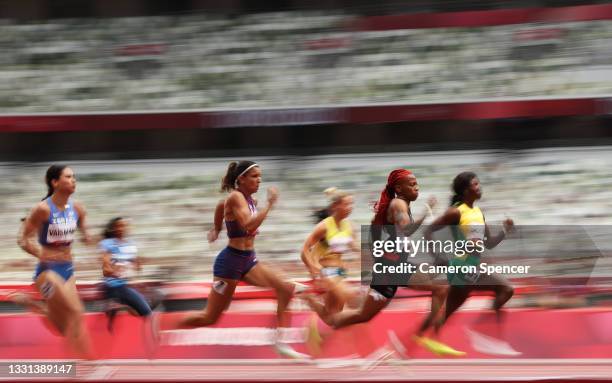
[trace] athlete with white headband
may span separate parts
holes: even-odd
[[[222,313],[229,305],[239,281],[245,281],[256,286],[274,288],[278,302],[277,309],[278,328],[282,329],[289,326],[290,319],[286,310],[296,288],[296,284],[282,280],[276,271],[258,261],[254,249],[255,237],[258,233],[258,228],[264,221],[278,200],[278,191],[275,187],[268,188],[267,206],[258,211],[252,196],[258,191],[262,173],[259,165],[251,161],[241,161],[229,163],[226,174],[222,179],[221,190],[229,193],[221,209],[218,204],[215,214],[215,225],[221,225],[220,216],[224,218],[229,239],[228,246],[217,255],[213,268],[214,280],[213,287],[208,297],[208,302],[205,311],[188,315],[181,320],[178,327],[189,328],[208,326],[216,323]],[[288,345],[277,339],[276,348],[280,354],[297,358],[306,356],[295,351]],[[218,233],[218,229],[214,237],[209,236],[209,240],[215,240]]]

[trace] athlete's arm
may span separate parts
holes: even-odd
[[[223,199],[217,203],[215,210],[214,217],[214,229],[219,233],[222,229],[224,210],[225,200]]]
[[[213,228],[210,229],[207,236],[209,242],[214,242],[218,238],[219,234],[222,230],[225,204],[225,200],[223,199],[217,203],[214,214]]]
[[[42,251],[41,246],[36,242],[35,233],[39,230],[43,223],[50,213],[50,209],[43,204],[38,204],[31,212],[23,224],[23,228],[17,242],[21,249],[37,258],[40,258]]]
[[[116,267],[112,264],[111,259],[111,254],[105,251],[104,251],[102,255],[103,276],[108,277],[115,277],[117,276],[117,272]]]
[[[393,222],[399,234],[400,233],[404,236],[409,236],[413,234],[420,226],[426,218],[426,214],[419,218],[413,222],[411,222],[410,217],[408,210],[408,205],[403,199],[395,198],[389,206],[389,211],[393,218]]]
[[[508,218],[502,222],[504,231],[499,232],[496,236],[492,236],[490,232],[489,226],[485,224],[485,239],[484,244],[487,249],[491,249],[495,247],[504,240],[506,236],[506,232],[511,232],[514,228],[514,223],[512,219]]]
[[[408,207],[407,203],[403,200],[398,198],[394,198],[391,202],[389,206],[389,210],[392,217],[392,220],[396,228],[400,229],[404,228],[411,223],[410,218],[408,212]]]
[[[82,234],[82,242],[86,244],[86,245],[90,245],[94,243],[94,239],[90,235],[88,231],[87,223],[86,219],[87,213],[83,205],[79,202],[75,202],[74,207],[78,214],[79,215],[78,226]]]
[[[308,269],[312,277],[317,277],[322,267],[319,262],[317,255],[311,250],[317,243],[325,238],[326,232],[326,224],[322,221],[316,225],[314,229],[304,242],[303,248],[301,254],[301,259]]]
[[[434,196],[430,196],[427,201],[426,204],[426,210],[422,213],[421,217],[420,217],[415,220],[415,224],[421,225],[424,222],[428,215],[433,215],[432,209],[436,206],[437,202],[437,200]]]
[[[275,187],[268,188],[268,204],[256,214],[252,215],[245,198],[241,193],[235,192],[231,193],[228,199],[228,208],[230,208],[235,218],[242,227],[248,231],[253,232],[261,225],[276,202],[278,198],[278,191]]]
[[[434,238],[432,236],[433,232],[440,230],[447,226],[456,225],[459,223],[460,217],[460,211],[455,207],[449,207],[442,215],[434,220],[431,225],[428,226],[424,233],[424,238],[427,240],[431,240]]]
[[[440,230],[448,226],[455,225],[459,224],[460,216],[460,211],[455,207],[451,206],[439,217],[434,220],[431,225],[427,227],[424,233],[424,237],[426,241],[432,241],[433,239],[432,234],[436,231]],[[448,259],[445,258],[443,254],[437,254],[432,251],[431,253],[435,260],[437,264],[441,264],[443,265],[448,263]]]

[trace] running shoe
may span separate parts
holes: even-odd
[[[432,352],[433,353],[440,356],[465,356],[466,354],[465,352],[453,349],[453,348],[445,344],[427,337],[421,336],[414,336],[413,338],[416,343]]]
[[[523,354],[516,350],[507,342],[466,328],[466,332],[474,349],[475,350],[481,353],[502,356],[518,356]]]
[[[292,359],[310,359],[311,357],[305,353],[301,353],[297,351],[292,347],[288,344],[280,342],[276,342],[274,346],[277,353],[281,356],[286,357]]]

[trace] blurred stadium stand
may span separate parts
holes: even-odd
[[[208,12],[153,16],[112,18],[67,18],[20,22],[4,19],[0,28],[0,107],[4,113],[87,111],[267,107],[399,102],[432,102],[517,97],[563,97],[605,95],[612,93],[612,4],[542,9],[489,10],[475,15],[471,12],[411,14],[378,18],[360,16],[351,9],[238,14],[230,16]]]
[[[418,177],[422,193],[412,209],[419,216],[424,209],[423,203],[431,194],[439,198],[438,215],[446,208],[450,194],[449,185],[456,173],[469,169],[479,174],[485,190],[482,205],[489,223],[498,223],[508,215],[521,225],[608,225],[612,223],[611,167],[612,157],[608,148],[591,147],[587,150],[572,148],[525,150],[508,152],[494,151],[412,152],[349,155],[280,157],[257,158],[264,171],[264,188],[275,184],[281,191],[280,203],[263,226],[257,244],[259,259],[274,263],[293,277],[306,277],[299,259],[300,246],[314,224],[312,213],[326,204],[322,190],[332,185],[355,192],[356,203],[352,220],[359,225],[369,224],[372,216],[371,206],[385,184],[389,169],[404,167],[411,169]],[[99,233],[110,218],[120,215],[132,218],[134,237],[147,261],[147,268],[173,267],[183,270],[178,274],[181,279],[206,279],[210,277],[214,256],[225,244],[225,232],[213,246],[206,243],[205,234],[210,226],[216,201],[224,196],[217,191],[229,159],[195,159],[190,160],[108,161],[70,161],[79,181],[77,198],[86,203],[92,232]],[[36,260],[24,254],[15,243],[20,218],[26,215],[33,204],[44,196],[46,190],[42,178],[47,164],[13,164],[0,164],[0,187],[2,218],[0,222],[0,269],[13,271],[3,277],[5,281],[29,279]],[[95,248],[85,248],[80,242],[75,249],[78,276],[82,280],[95,280],[101,275]],[[549,277],[557,275],[568,276],[571,272],[562,261],[545,267]],[[602,252],[608,254],[612,247],[611,239],[607,234],[600,243],[597,237],[592,238]],[[610,277],[610,257],[606,257],[596,271]],[[528,260],[533,254],[528,251],[513,251],[514,259]],[[359,260],[353,257],[349,263],[352,276],[358,276]],[[512,241],[498,250],[517,250]],[[571,255],[579,261],[583,254],[577,253]],[[263,189],[258,198],[266,198]]]

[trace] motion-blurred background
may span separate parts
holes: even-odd
[[[97,234],[112,216],[132,218],[133,237],[146,261],[145,272],[173,267],[172,278],[210,280],[214,256],[225,244],[225,234],[212,246],[205,241],[215,203],[224,196],[217,189],[230,159],[256,159],[263,167],[264,187],[275,185],[281,190],[280,204],[264,225],[256,243],[260,259],[273,263],[293,278],[307,277],[298,257],[303,241],[314,224],[312,212],[326,204],[322,190],[332,185],[355,192],[354,223],[367,225],[372,217],[371,202],[377,198],[391,169],[403,166],[416,172],[422,193],[413,210],[419,214],[428,195],[438,197],[437,215],[447,207],[452,177],[464,170],[476,171],[484,185],[482,207],[489,222],[498,222],[510,215],[518,225],[608,225],[612,223],[612,91],[612,4],[602,1],[479,1],[435,0],[328,1],[96,0],[0,0],[0,231],[0,268],[3,281],[29,281],[35,261],[15,245],[20,220],[45,193],[44,171],[51,162],[66,162],[77,172],[77,198],[87,206],[91,230]],[[78,245],[75,250],[78,279],[94,281],[102,277],[95,249]],[[607,244],[594,241],[601,253],[596,272],[599,287],[611,281]],[[568,274],[566,264],[558,262],[546,276],[557,277]],[[359,277],[359,263],[356,255],[350,274]],[[593,270],[592,260],[584,260],[587,270]]]

